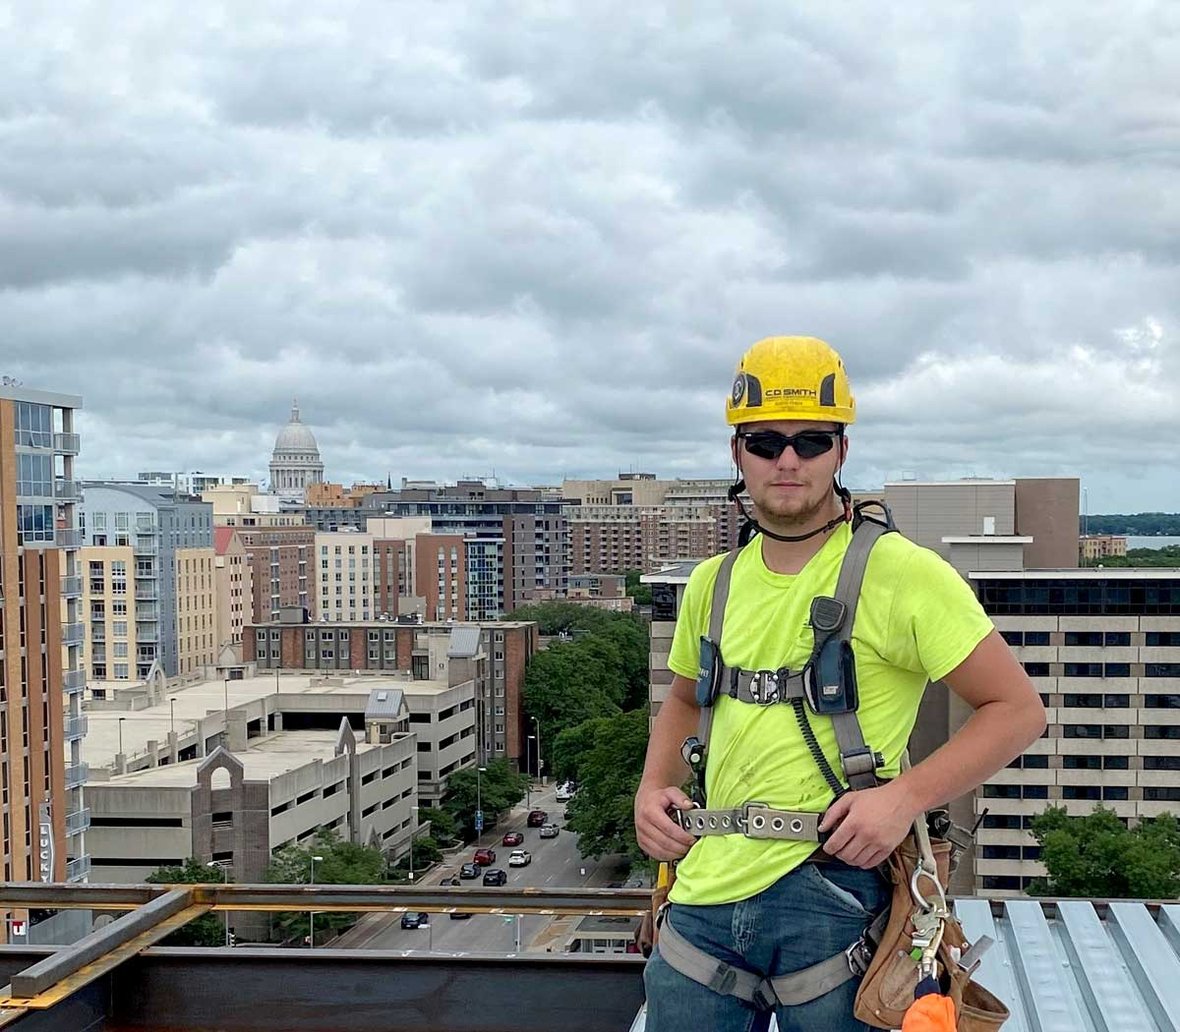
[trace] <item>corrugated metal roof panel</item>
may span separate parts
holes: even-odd
[[[1012,1016],[1003,1026],[1004,1032],[1180,1032],[1180,903],[1151,907],[1135,900],[1098,903],[1078,899],[1058,902],[1023,899],[999,901],[968,897],[954,901],[954,908],[970,941],[988,934],[996,943],[983,957],[975,978],[1008,1005]],[[632,1032],[645,1032],[642,1013],[632,1027]]]
[[[452,628],[447,653],[449,658],[469,658],[478,654],[480,643],[480,627],[460,625]]]

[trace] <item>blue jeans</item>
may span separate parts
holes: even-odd
[[[672,905],[665,917],[685,939],[715,958],[771,978],[800,970],[845,950],[888,903],[891,891],[876,870],[865,870],[838,863],[807,863],[795,869],[758,895],[736,903],[706,906]],[[672,969],[660,956],[657,948],[646,965],[644,976],[647,1000],[647,1032],[684,1032],[687,1028],[716,1032],[753,1032],[767,1028],[770,1016],[733,996],[720,994]],[[779,1032],[863,1032],[871,1027],[853,1018],[853,1002],[860,980],[854,977],[830,992],[804,1005],[776,1009]]]

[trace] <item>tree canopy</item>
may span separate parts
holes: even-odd
[[[645,859],[636,841],[632,806],[642,771],[648,738],[648,712],[645,708],[590,720],[560,735],[555,745],[555,764],[560,764],[563,773],[577,780],[580,788],[571,803],[570,829],[578,834],[578,847],[583,856],[598,858],[607,853],[623,853],[634,859]]]
[[[168,935],[160,944],[167,946],[224,946],[226,941],[225,919],[222,914],[206,913]],[[195,857],[188,857],[182,865],[161,866],[145,878],[147,882],[155,884],[195,884],[226,881],[226,871],[220,867],[211,867]]]
[[[464,838],[471,839],[474,835],[474,818],[477,807],[482,806],[486,827],[494,826],[498,813],[509,809],[526,796],[527,777],[512,770],[503,758],[488,763],[484,772],[480,774],[476,768],[467,768],[453,772],[447,777],[447,786],[441,808],[448,813]]]
[[[1143,820],[1130,830],[1111,809],[1100,807],[1085,816],[1069,816],[1064,808],[1051,807],[1033,819],[1031,831],[1042,848],[1041,858],[1048,871],[1047,878],[1035,881],[1028,890],[1031,895],[1100,898],[1173,899],[1180,895],[1180,823],[1171,813]]]
[[[1162,567],[1171,568],[1180,567],[1180,546],[1171,545],[1158,549],[1147,548],[1129,549],[1125,556],[1107,556],[1084,560],[1083,565],[1087,567],[1121,568],[1134,567]]]
[[[388,881],[386,859],[381,849],[344,841],[334,829],[320,828],[309,846],[290,844],[276,851],[266,873],[266,882],[276,884],[310,884],[312,877],[312,857],[322,857],[314,863],[314,880],[316,884],[381,884]],[[276,913],[275,924],[282,940],[302,940],[310,931],[310,919],[308,911]],[[325,938],[351,927],[357,919],[357,914],[324,912],[315,915],[316,936]]]
[[[1147,512],[1134,514],[1119,514],[1089,515],[1079,520],[1079,534],[1083,528],[1088,534],[1109,534],[1135,536],[1180,536],[1180,513]]]

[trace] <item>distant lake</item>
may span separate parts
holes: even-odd
[[[1180,537],[1172,536],[1127,536],[1127,549],[1158,549],[1170,546],[1180,545]]]

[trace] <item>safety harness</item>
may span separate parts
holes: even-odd
[[[884,764],[883,756],[866,745],[856,711],[859,704],[851,639],[857,605],[869,556],[880,537],[896,530],[888,509],[879,503],[867,502],[856,505],[852,514],[852,539],[842,562],[834,596],[819,596],[812,600],[810,615],[815,639],[811,657],[799,672],[788,669],[749,671],[725,665],[719,648],[733,567],[740,550],[730,551],[721,563],[714,587],[708,637],[702,639],[696,699],[701,711],[697,735],[686,740],[681,752],[693,773],[693,809],[671,812],[683,829],[696,836],[738,834],[752,838],[823,842],[818,826],[823,814],[775,809],[755,800],[731,809],[708,809],[705,793],[705,771],[714,707],[722,693],[739,702],[762,706],[791,704],[799,729],[819,769],[837,798],[850,789],[872,788],[880,783],[876,773]],[[691,944],[666,919],[666,903],[657,916],[660,955],[676,971],[720,993],[735,996],[763,1010],[804,1004],[865,973],[889,918],[889,909],[876,916],[863,935],[844,950],[808,968],[771,979],[720,961]],[[805,707],[832,721],[847,787],[836,775],[818,743]],[[866,516],[865,508],[880,508],[883,518]]]

